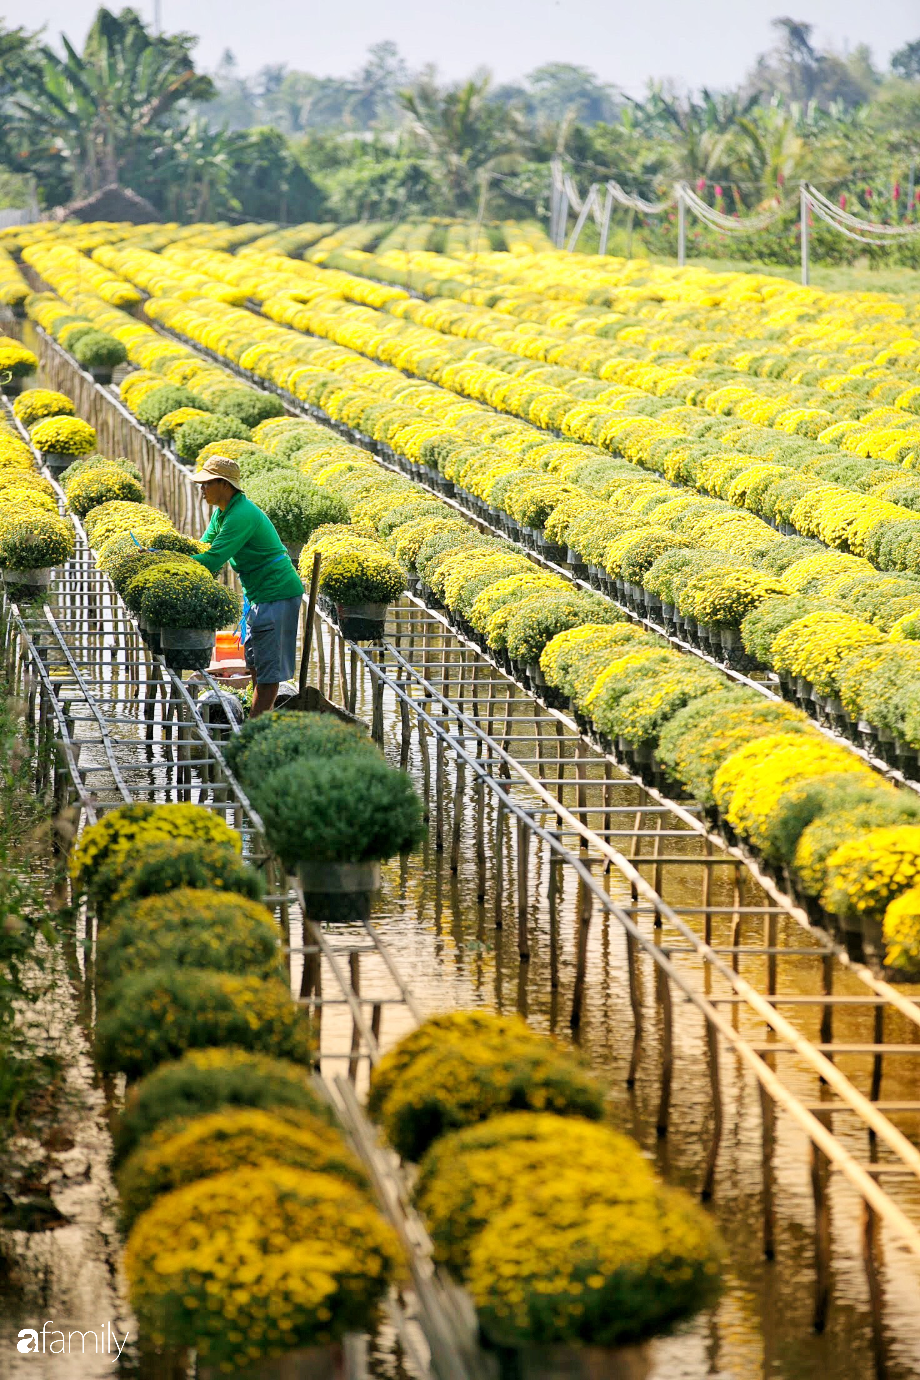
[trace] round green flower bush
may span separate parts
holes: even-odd
[[[293,1003],[286,980],[236,976],[220,971],[165,966],[124,978],[109,989],[106,1008],[96,1027],[96,1053],[101,1071],[108,1073],[123,1072],[132,1081],[152,1072],[159,1064],[176,1059],[189,1049],[228,1045],[308,1064],[312,1056],[309,1026],[301,1010]]]
[[[156,627],[219,629],[238,622],[242,612],[240,598],[226,587],[218,583],[204,567],[193,561],[178,558],[165,562],[158,562],[140,573],[128,584],[124,592],[125,603]]]
[[[576,1163],[587,1179],[605,1182],[611,1202],[628,1203],[649,1195],[655,1188],[654,1173],[635,1142],[602,1124],[575,1117],[558,1117],[546,1112],[512,1112],[440,1137],[423,1157],[413,1197],[433,1240],[436,1260],[454,1270],[461,1278],[468,1266],[470,1247],[494,1215],[536,1187],[542,1187]]]
[[[99,868],[94,878],[94,894],[108,896],[106,914],[114,912],[124,903],[160,896],[184,888],[240,895],[253,902],[262,901],[264,885],[260,874],[227,847],[196,839],[140,841],[127,856],[122,854]]]
[[[251,429],[266,419],[284,414],[284,407],[279,397],[273,394],[245,387],[235,387],[220,394],[218,412],[235,417]]]
[[[305,859],[314,862],[357,862],[383,859],[415,847],[425,836],[422,803],[408,775],[388,765],[382,756],[364,752],[323,759],[301,758],[271,773],[253,792],[254,802],[262,817],[270,845],[290,871]]]
[[[166,415],[181,408],[192,408],[210,414],[213,409],[199,396],[186,387],[165,383],[145,394],[137,407],[136,412],[139,422],[154,429]]]
[[[269,517],[282,541],[286,543],[303,543],[308,541],[316,529],[325,524],[347,522],[348,510],[344,500],[328,490],[321,488],[302,475],[289,471],[263,474],[246,483],[246,496]]]
[[[174,437],[176,453],[185,461],[194,461],[201,450],[209,443],[230,438],[249,440],[251,436],[250,429],[237,419],[229,416],[215,414],[211,417],[204,419],[197,418],[189,421],[179,428]]]
[[[720,1287],[720,1246],[714,1227],[703,1210],[682,1190],[662,1187],[627,1204],[608,1199],[604,1182],[594,1181],[575,1163],[560,1171],[551,1184],[541,1186],[497,1214],[472,1244],[467,1281],[483,1329],[494,1342],[510,1346],[583,1344],[610,1348],[665,1334],[702,1309],[715,1303]]]
[[[204,1363],[232,1370],[300,1348],[326,1344],[348,1333],[372,1330],[377,1311],[397,1272],[400,1255],[398,1240],[364,1192],[332,1176],[268,1164],[203,1179],[162,1197],[138,1220],[127,1244],[124,1260],[132,1305],[143,1333],[156,1344],[195,1348]]]
[[[83,517],[90,509],[112,500],[143,503],[145,496],[143,486],[120,466],[96,467],[74,477],[65,488],[69,506],[79,517]]]
[[[108,333],[100,330],[93,330],[82,334],[70,347],[72,353],[78,364],[87,370],[100,369],[111,369],[127,361],[127,351],[125,345],[115,337]]]
[[[246,487],[247,495],[250,481],[268,474],[275,473],[289,475],[293,473],[287,460],[253,445],[235,457],[240,468],[242,481]],[[197,463],[200,465],[203,452],[200,452]]]
[[[511,659],[527,665],[538,662],[547,643],[558,634],[568,629],[587,623],[598,624],[623,622],[623,615],[611,602],[597,595],[575,592],[548,592],[535,600],[530,600],[509,617],[505,634],[505,646]]]
[[[75,551],[75,534],[71,524],[55,512],[48,512],[33,508],[26,510],[17,508],[0,509],[0,567],[15,570],[28,570],[53,567],[73,556]]]
[[[167,1135],[190,1120],[212,1112],[242,1107],[249,1108],[302,1110],[331,1125],[332,1114],[327,1102],[321,1100],[308,1082],[308,1071],[298,1064],[241,1049],[217,1048],[190,1050],[180,1060],[163,1065],[127,1091],[123,1109],[113,1131],[113,1160],[118,1165],[159,1128]]]
[[[32,443],[41,453],[79,456],[91,453],[96,449],[97,441],[96,430],[87,422],[77,417],[51,417],[36,424],[31,432]]]
[[[201,806],[183,803],[156,804],[137,802],[110,810],[98,821],[84,829],[71,853],[69,864],[69,872],[76,895],[89,894],[94,901],[107,901],[113,893],[96,885],[102,868],[127,862],[126,872],[133,864],[137,849],[152,843],[179,841],[191,841],[238,856],[241,852],[241,838],[220,816]]]
[[[24,390],[13,402],[13,411],[18,420],[27,428],[47,417],[66,415],[74,415],[74,403],[68,396],[56,391],[42,388]]]
[[[309,714],[301,712],[272,711],[253,720],[247,720],[225,746],[224,754],[228,764],[244,783],[264,781],[269,773],[299,758],[328,758],[359,753],[371,754],[379,760],[380,754],[363,726],[347,724],[329,714]]]
[[[278,930],[271,913],[263,906],[239,894],[184,887],[159,895],[121,903],[115,916],[99,934],[97,968],[103,1005],[108,1005],[107,987],[128,976],[159,966],[206,969],[243,975],[282,977]]]
[[[271,1110],[230,1108],[179,1123],[175,1121],[153,1133],[126,1161],[117,1176],[123,1230],[129,1231],[138,1217],[165,1193],[215,1175],[274,1162],[305,1171],[329,1174],[368,1190],[367,1177],[355,1156],[347,1149],[340,1132],[306,1110],[279,1107]]]
[[[406,1159],[417,1160],[445,1133],[512,1111],[543,1111],[600,1121],[604,1110],[602,1089],[576,1055],[516,1024],[500,1034],[490,1025],[462,1040],[456,1038],[457,1026],[445,1025],[435,1032],[422,1027],[410,1063],[404,1064],[399,1045],[375,1076],[391,1082],[381,1103],[379,1085],[375,1087],[374,1103],[391,1144]],[[435,1039],[426,1049],[422,1044],[421,1035]]]

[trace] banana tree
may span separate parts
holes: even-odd
[[[189,51],[194,41],[190,35],[152,36],[135,12],[127,9],[117,15],[103,8],[97,14],[81,53],[62,35],[63,57],[45,45],[40,51],[41,65],[35,82],[12,101],[18,137],[33,164],[63,156],[71,162],[74,194],[91,193],[120,180],[122,169],[134,159],[139,146],[185,100],[207,100],[215,93],[210,79],[195,72]]]

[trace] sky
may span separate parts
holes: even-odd
[[[631,94],[641,94],[648,79],[674,79],[683,86],[725,88],[741,81],[756,55],[774,42],[769,20],[784,13],[813,24],[818,45],[831,45],[839,51],[867,42],[883,67],[894,49],[920,37],[920,6],[910,0],[791,0],[749,0],[630,0],[464,0],[451,6],[426,0],[351,0],[336,5],[280,0],[158,0],[163,28],[196,32],[202,37],[195,56],[200,69],[211,70],[229,46],[245,74],[272,62],[321,75],[344,76],[359,68],[370,44],[387,39],[395,40],[412,69],[433,61],[444,79],[457,79],[484,65],[501,81],[513,81],[549,60],[581,64]],[[5,0],[0,15],[6,24],[34,29],[44,25],[50,42],[62,31],[81,40],[98,5],[89,0]],[[157,0],[135,0],[135,6],[152,22]],[[110,8],[121,8],[121,0],[110,0]]]

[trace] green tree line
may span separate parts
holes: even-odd
[[[99,10],[81,49],[64,37],[59,49],[23,29],[0,28],[0,168],[34,177],[43,206],[61,205],[116,182],[148,198],[162,215],[178,219],[347,220],[470,215],[547,217],[552,157],[561,156],[581,183],[614,177],[629,190],[654,198],[684,178],[713,204],[739,214],[790,196],[799,179],[808,179],[855,211],[886,222],[920,217],[920,38],[892,54],[883,69],[865,46],[844,54],[816,47],[809,24],[786,17],[775,20],[775,46],[754,58],[746,80],[734,90],[689,92],[651,81],[642,99],[630,98],[584,67],[550,62],[514,84],[497,85],[484,70],[459,83],[443,84],[432,67],[412,73],[392,42],[374,45],[359,71],[346,78],[321,78],[277,64],[245,76],[229,52],[210,76],[195,68],[193,34],[153,34],[135,10]],[[667,222],[644,227],[647,237],[668,233]]]

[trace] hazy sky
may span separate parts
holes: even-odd
[[[772,43],[771,19],[785,13],[814,24],[817,41],[841,49],[866,41],[884,65],[894,49],[920,36],[920,8],[916,0],[793,0],[751,0],[630,0],[466,0],[446,5],[435,0],[348,0],[344,3],[293,3],[277,0],[159,0],[164,28],[196,31],[202,38],[196,54],[200,67],[213,68],[225,48],[232,48],[244,73],[268,63],[283,63],[321,75],[345,75],[359,67],[369,44],[388,38],[397,42],[412,68],[433,61],[445,77],[456,78],[486,64],[499,80],[512,80],[553,59],[590,66],[604,79],[638,95],[648,78],[674,78],[689,86],[727,87],[744,77],[755,54]],[[60,30],[81,40],[97,6],[89,0],[6,0],[1,13],[6,24],[45,28],[55,41]],[[155,0],[136,0],[136,8],[152,20]],[[110,8],[121,8],[120,0],[110,0]]]

